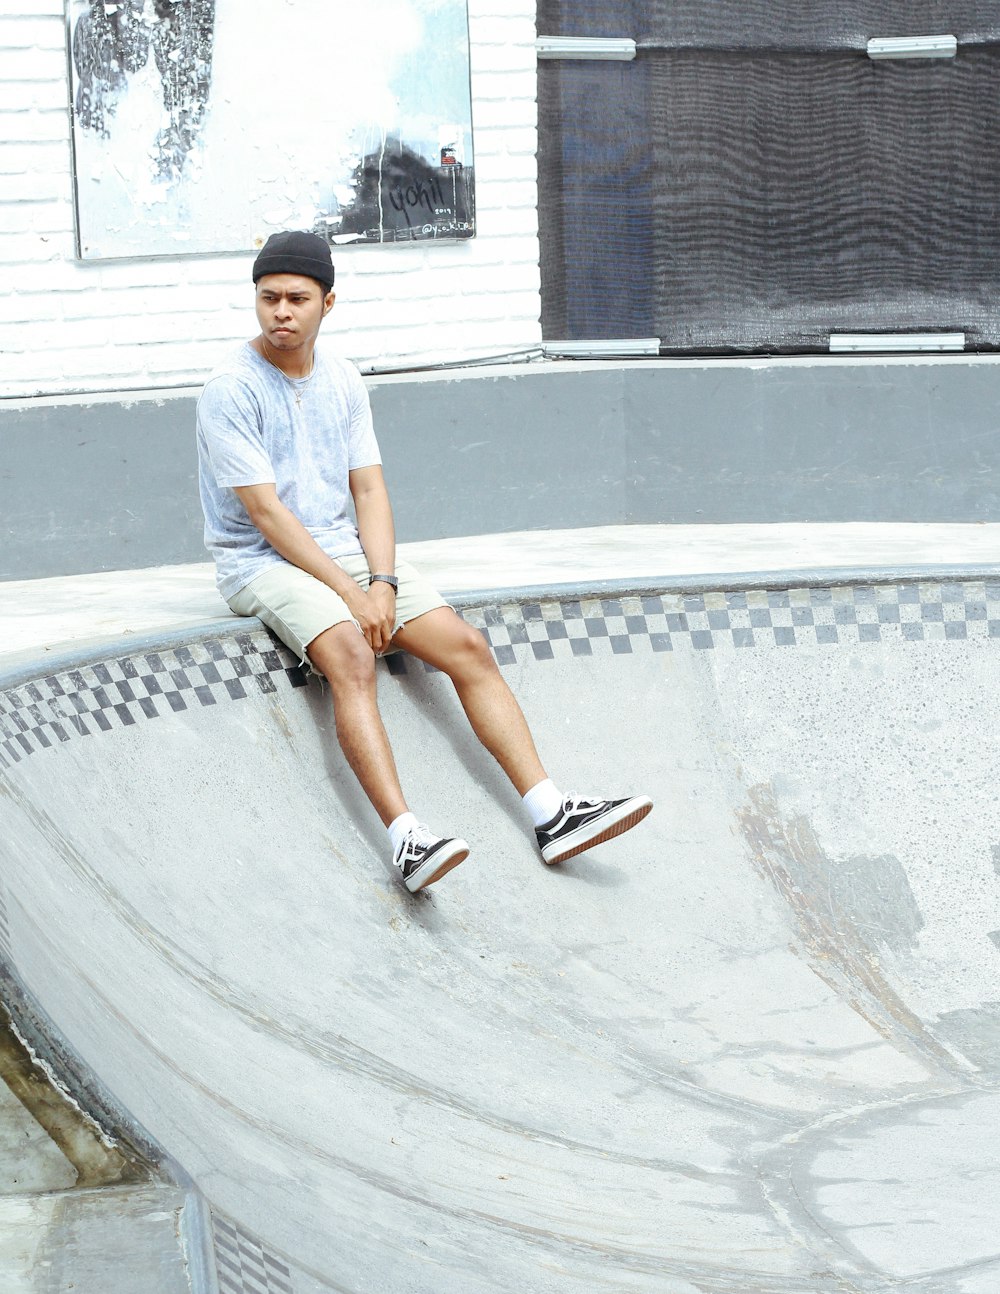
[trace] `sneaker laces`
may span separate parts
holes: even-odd
[[[605,802],[604,797],[572,794],[566,796],[564,803],[564,807],[572,811],[588,807],[595,807]]]
[[[426,824],[416,823],[405,836],[405,841],[419,847],[431,846],[441,839],[436,833],[432,832]]]

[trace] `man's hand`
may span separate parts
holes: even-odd
[[[342,598],[375,654],[379,655],[389,647],[395,625],[395,591],[385,581],[378,581],[365,591],[332,559],[326,555],[295,515],[280,502],[274,484],[234,487],[252,523],[281,556],[327,585]],[[388,572],[394,569],[394,542],[391,512],[380,466],[353,470],[349,478],[358,518],[361,541],[371,569]]]
[[[371,572],[392,573],[395,562],[395,545],[392,515],[381,467],[374,465],[352,470],[349,475],[349,486],[354,503],[360,541]],[[368,621],[357,620],[375,652],[379,654],[388,648],[394,628],[396,611],[396,595],[392,587],[383,581],[376,581],[365,594]]]
[[[375,654],[381,654],[389,645],[395,625],[395,593],[391,586],[381,581],[365,591],[332,559],[326,555],[295,515],[280,502],[273,483],[234,488],[252,522],[270,544],[288,561],[327,585],[342,598]],[[394,568],[390,513],[388,523],[383,517],[383,529],[388,529],[388,544],[384,538],[375,558],[379,564],[374,569],[390,571]],[[369,495],[379,496],[380,469],[369,468],[350,474],[367,479]]]
[[[372,585],[367,592],[359,588],[357,598],[350,598],[349,608],[375,654],[379,655],[389,647],[395,626],[396,596],[390,585],[381,581]]]

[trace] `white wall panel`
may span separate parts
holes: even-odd
[[[0,398],[146,389],[199,383],[229,349],[255,331],[249,270],[254,254],[82,264],[75,255],[65,21],[62,0],[0,0],[0,374]],[[325,342],[362,363],[402,364],[530,347],[540,340],[536,182],[535,27],[533,0],[469,0],[479,233],[466,243],[336,249],[338,305],[325,327]]]

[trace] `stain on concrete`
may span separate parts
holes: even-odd
[[[873,857],[859,856],[837,862],[827,878],[832,898],[846,918],[855,937],[860,934],[868,945],[879,944],[900,953],[913,951],[917,936],[925,924],[912,893],[906,873],[898,859],[890,855]]]
[[[57,1146],[76,1171],[75,1189],[151,1182],[152,1174],[136,1153],[114,1141],[62,1091],[53,1083],[43,1067],[37,1063],[18,1035],[6,1006],[0,1001],[0,1077]]]
[[[749,789],[748,803],[735,815],[757,872],[769,882],[789,907],[811,968],[883,1036],[951,1075],[956,1071],[956,1060],[894,991],[882,971],[879,960],[884,950],[900,952],[910,949],[923,923],[900,861],[890,856],[842,860],[830,858],[823,850],[808,819],[802,815],[783,818],[771,784],[760,784]]]
[[[943,1013],[934,1027],[935,1033],[945,1040],[983,1070],[995,1076],[1000,1070],[1000,1001],[988,1001],[975,1008],[965,1008]],[[998,931],[990,937],[998,941]]]

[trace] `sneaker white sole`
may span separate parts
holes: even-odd
[[[597,822],[587,824],[558,841],[542,848],[543,861],[550,865],[564,861],[626,832],[643,820],[653,808],[651,799],[646,796],[636,796],[624,802]]]
[[[470,851],[467,842],[457,838],[449,841],[447,846],[438,851],[419,868],[403,881],[410,892],[416,892],[436,882],[467,858]]]

